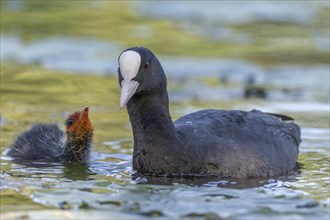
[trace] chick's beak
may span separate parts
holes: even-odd
[[[92,130],[93,128],[92,122],[90,121],[89,116],[89,108],[88,106],[86,107],[81,111],[79,119],[79,124],[80,124],[82,128],[84,128],[88,130]]]
[[[124,108],[128,102],[135,93],[137,89],[140,84],[140,83],[134,80],[129,80],[129,81],[124,79],[124,80],[121,81],[121,87],[120,104],[120,109]]]
[[[88,119],[89,106],[88,108],[88,106],[84,108],[81,112],[80,116],[80,120],[84,120]]]

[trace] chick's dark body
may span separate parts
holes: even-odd
[[[10,148],[7,154],[8,155],[21,161],[49,162],[59,162],[60,158],[60,155],[63,150],[62,146],[63,142],[64,134],[57,125],[53,124],[36,124],[31,129],[19,135],[14,143]]]
[[[13,144],[7,151],[7,155],[13,158],[17,163],[34,162],[45,162],[49,163],[58,162],[65,164],[84,164],[88,163],[93,137],[93,127],[88,115],[88,106],[81,112],[76,112],[69,116],[66,121],[66,136],[56,124],[38,124],[34,125],[28,130],[19,135]]]

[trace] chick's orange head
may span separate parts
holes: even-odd
[[[81,112],[76,112],[70,115],[65,122],[67,134],[68,133],[74,132],[79,133],[84,133],[93,131],[93,126],[89,118],[88,111],[89,113],[89,107],[85,107]]]

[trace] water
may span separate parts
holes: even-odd
[[[328,1],[319,0],[315,1],[283,1],[279,2],[271,1],[239,1],[240,9],[237,8],[237,2],[229,1],[207,1],[200,2],[196,1],[182,2],[177,2],[174,8],[171,2],[161,1],[144,4],[137,2],[134,6],[141,15],[154,18],[171,20],[181,25],[181,27],[187,31],[207,37],[212,40],[220,40],[224,42],[233,42],[242,46],[245,46],[253,43],[253,33],[246,33],[238,31],[230,27],[230,25],[240,25],[245,24],[270,22],[277,23],[289,23],[298,26],[300,25],[311,24],[316,20],[321,8],[329,10],[330,6]],[[329,33],[324,29],[311,32],[313,39],[313,43],[321,50],[329,52],[329,42],[328,37]],[[289,36],[285,38],[277,39],[282,44],[289,42],[293,43],[298,41],[299,36],[291,37]],[[270,38],[277,36],[269,35]],[[314,30],[318,29],[316,26]],[[306,42],[300,42],[303,44]]]
[[[262,21],[284,22],[303,23],[308,22],[316,16],[317,10],[320,6],[329,6],[328,2],[324,1],[304,2],[281,2],[277,3],[270,1],[264,1],[260,2],[254,1],[241,1],[240,4],[241,8],[238,12],[237,8],[237,4],[229,1],[225,2],[216,2],[214,1],[198,2],[191,1],[187,3],[181,2],[176,3],[176,7],[174,11],[171,2],[153,2],[149,4],[136,3],[136,8],[138,8],[139,12],[147,16],[170,19],[174,19],[180,22],[185,21],[192,21],[192,17],[201,21],[208,22],[219,22],[225,24],[238,23],[238,24]]]
[[[40,164],[36,167],[16,165],[12,164],[9,172],[1,173],[2,189],[11,189],[28,195],[31,200],[37,203],[62,209],[90,209],[89,215],[93,216],[102,213],[102,209],[112,213],[130,214],[132,218],[154,216],[171,218],[186,217],[201,217],[210,216],[225,218],[253,219],[267,217],[282,217],[288,219],[294,217],[299,219],[324,218],[328,215],[328,200],[317,201],[309,198],[309,194],[303,188],[318,187],[323,182],[329,182],[325,175],[323,179],[312,182],[303,182],[304,175],[294,175],[282,178],[258,180],[228,180],[224,179],[206,180],[188,180],[178,179],[174,181],[170,179],[162,178],[150,181],[140,179],[135,181],[131,179],[130,155],[113,155],[106,153],[92,153],[92,162],[89,167],[64,167],[60,165],[49,166]],[[108,162],[113,160],[117,162]]]
[[[254,63],[236,59],[210,58],[200,58],[184,56],[159,56],[168,77],[178,84],[180,84],[180,95],[173,91],[173,100],[178,101],[193,99],[201,100],[205,100],[205,96],[209,101],[215,101],[221,99],[230,99],[242,97],[248,80],[252,77],[254,85],[265,87],[269,99],[274,100],[313,100],[317,99],[327,103],[329,102],[329,66],[324,64],[306,65],[302,64],[288,65],[283,65],[264,68]],[[1,60],[15,60],[25,64],[35,63],[45,68],[58,71],[91,74],[91,73],[104,75],[115,74],[118,68],[117,57],[124,48],[113,43],[100,41],[93,39],[78,39],[59,37],[53,37],[36,42],[30,43],[24,43],[17,37],[2,35],[0,39],[2,47],[1,54]],[[200,76],[218,78],[219,82],[234,83],[235,85],[229,84],[229,87],[211,87],[200,82]],[[198,91],[195,90],[196,86],[200,88]],[[187,72],[187,66],[191,67]],[[302,79],[301,75],[305,75]]]
[[[242,180],[224,179],[202,179],[140,178],[133,180],[131,176],[131,157],[130,153],[122,154],[113,154],[102,152],[93,152],[90,166],[80,166],[64,167],[59,164],[49,165],[45,164],[21,165],[14,164],[4,158],[2,160],[1,189],[8,191],[14,190],[28,197],[35,203],[41,204],[47,207],[55,207],[59,209],[69,210],[69,214],[80,219],[81,213],[76,213],[77,209],[88,210],[86,215],[92,218],[96,216],[103,218],[110,213],[115,218],[122,216],[126,218],[145,218],[150,217],[179,218],[220,218],[257,219],[270,218],[276,219],[280,218],[289,219],[326,219],[329,214],[329,199],[325,194],[315,201],[312,189],[318,189],[327,192],[327,187],[330,181],[328,173],[329,169],[329,161],[324,160],[319,166],[302,168],[301,173],[273,179]],[[317,140],[312,148],[309,144],[303,144],[301,148],[301,154],[310,154],[311,157],[304,159],[316,161],[328,151],[328,145],[324,146],[324,141],[329,141],[329,129],[317,129],[307,128],[303,130],[303,141]],[[58,211],[51,211],[38,213],[45,217],[53,215]],[[127,140],[109,143],[113,146],[127,144]],[[30,218],[35,220],[34,212],[30,212]],[[318,178],[309,179],[312,175],[317,175]],[[306,163],[303,159],[299,162]],[[16,209],[9,206],[8,209]],[[66,216],[63,212],[60,216]],[[16,215],[20,215],[19,211]]]
[[[269,112],[282,113],[292,116],[302,128],[302,142],[298,161],[301,165],[298,171],[286,176],[246,180],[222,178],[168,178],[132,177],[132,135],[126,111],[119,111],[119,92],[116,74],[118,54],[127,47],[114,40],[102,40],[91,35],[75,37],[60,35],[45,37],[36,41],[26,41],[18,34],[2,34],[0,38],[1,48],[1,115],[0,119],[1,137],[1,153],[7,148],[18,134],[37,122],[54,122],[63,127],[63,122],[68,113],[89,105],[91,117],[95,127],[95,137],[90,164],[86,166],[64,166],[60,164],[33,163],[29,164],[16,164],[3,154],[1,158],[0,190],[1,194],[1,219],[25,218],[32,219],[146,219],[150,218],[169,219],[329,219],[330,199],[329,190],[330,182],[329,63],[284,63],[265,66],[242,58],[208,57],[192,53],[185,55],[160,54],[159,57],[167,74],[173,120],[192,111],[204,108],[214,108],[250,110],[254,108]],[[173,20],[183,30],[206,37],[211,41],[233,42],[241,46],[252,44],[256,38],[250,33],[239,32],[228,26],[256,22],[286,22],[299,26],[316,19],[320,7],[329,8],[327,1],[278,3],[254,1],[246,2],[240,11],[234,16],[237,6],[229,2],[208,2],[208,8],[197,2],[177,2],[174,8],[167,2],[140,2],[132,4],[137,14],[158,19]],[[312,29],[312,43],[318,50],[328,52],[328,33],[316,27]],[[152,40],[155,27],[141,24],[134,27],[138,38]],[[265,96],[245,98],[246,90],[251,87],[264,90]],[[9,9],[18,12],[26,7],[24,1],[16,1],[8,5]],[[271,36],[274,43],[300,42],[298,37],[282,38]],[[90,7],[103,7],[102,3]],[[101,33],[107,27],[101,26]]]
[[[91,39],[78,39],[66,37],[53,37],[35,42],[25,43],[17,36],[10,36],[2,35],[0,39],[2,47],[0,54],[1,56],[1,60],[15,60],[25,64],[32,64],[30,63],[38,64],[46,68],[69,72],[89,73],[93,72],[103,74],[116,71],[117,60],[113,58],[119,53],[121,48],[114,43],[108,42],[103,42],[99,40]]]
[[[126,138],[113,140],[108,139],[108,135],[103,134],[96,139],[91,157],[91,163],[87,166],[71,166],[65,167],[60,164],[34,164],[22,165],[16,164],[4,156],[1,159],[1,189],[3,193],[10,195],[18,193],[17,200],[10,200],[1,205],[6,217],[28,215],[30,219],[36,219],[41,216],[46,219],[56,216],[63,218],[85,219],[124,218],[132,219],[163,218],[250,219],[328,219],[329,214],[329,155],[329,138],[330,134],[329,125],[327,121],[329,112],[326,106],[313,109],[309,109],[310,102],[306,101],[306,106],[290,104],[283,101],[276,103],[266,100],[257,101],[245,100],[241,98],[236,98],[240,104],[229,102],[229,108],[248,109],[252,107],[279,112],[285,111],[295,118],[302,127],[302,136],[303,140],[300,150],[299,162],[304,165],[298,172],[287,176],[273,178],[245,180],[216,178],[212,179],[194,178],[190,179],[154,178],[140,177],[136,179],[132,178],[131,156],[133,144],[130,133],[126,132]],[[193,102],[184,108],[172,101],[173,115],[181,115],[187,112],[193,111],[201,107]],[[2,136],[12,128],[21,130],[19,126],[6,121],[2,127]],[[91,108],[91,116],[95,125],[100,124],[103,119],[95,117],[98,113]],[[104,128],[112,133],[119,132],[120,128],[114,125]],[[303,116],[313,114],[312,121],[319,120],[324,122],[311,123],[309,118]],[[127,120],[120,125],[129,128]],[[9,145],[11,140],[6,139],[4,144]],[[101,129],[96,125],[96,132]],[[31,210],[27,214],[24,210]]]

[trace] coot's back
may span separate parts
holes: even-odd
[[[295,167],[299,151],[298,147],[300,143],[300,128],[294,122],[285,122],[281,118],[254,110],[249,112],[233,110],[214,110],[208,109],[189,114],[178,119],[174,124],[183,142],[185,157],[194,164],[194,170],[198,170],[198,173],[215,173],[220,176],[228,176],[241,178],[271,176],[287,173]]]

